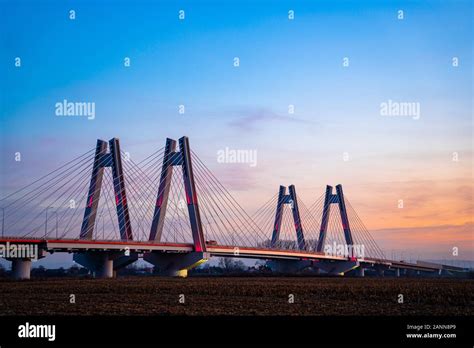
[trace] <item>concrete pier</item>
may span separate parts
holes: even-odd
[[[160,274],[164,276],[179,277],[185,278],[188,274],[188,270],[194,268],[207,261],[211,256],[205,252],[193,252],[185,254],[175,253],[151,252],[144,255],[143,259],[158,268]]]
[[[319,261],[317,267],[323,270],[329,274],[332,275],[337,275],[342,276],[346,273],[359,267],[360,265],[358,261],[341,261],[337,262],[325,261]]]
[[[113,278],[114,276],[113,264],[113,260],[106,258],[104,258],[102,265],[97,268],[94,273],[94,276],[98,278]]]
[[[124,252],[122,252],[89,251],[84,253],[75,253],[73,259],[74,261],[88,269],[97,278],[113,278],[116,274],[117,270],[125,267],[129,264],[134,262],[138,259],[138,255],[136,253],[132,253],[128,256],[124,256]]]
[[[29,259],[12,259],[12,277],[17,280],[30,279],[31,273],[31,260]]]

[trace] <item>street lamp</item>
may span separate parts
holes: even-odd
[[[47,232],[48,216],[48,210],[53,207],[47,207],[46,210],[45,228],[45,239],[47,238],[48,230]],[[58,214],[55,212],[52,213],[56,215],[56,238],[58,238]]]
[[[58,239],[58,215],[56,212],[54,213],[56,217],[56,239]]]
[[[102,222],[102,239],[105,240],[105,221],[104,223],[103,213],[101,213],[99,217],[99,218]]]
[[[47,207],[46,209],[45,224],[45,230],[44,239],[48,238],[47,237],[47,230],[48,214],[48,209],[51,207]]]

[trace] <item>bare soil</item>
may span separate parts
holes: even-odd
[[[18,282],[6,280],[0,280],[0,315],[206,315],[305,315],[444,315],[474,315],[474,281],[450,279],[331,278],[309,277],[193,277],[182,279],[155,277],[128,277],[108,280],[67,278],[55,279],[41,279]],[[75,296],[75,304],[70,303],[71,294]],[[398,303],[399,295],[403,295],[403,303]],[[183,294],[185,304],[179,301]],[[291,294],[295,300],[291,304]]]

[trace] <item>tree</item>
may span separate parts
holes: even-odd
[[[225,271],[241,271],[245,270],[246,267],[244,263],[240,260],[235,260],[231,258],[220,258],[218,263],[219,267]]]
[[[232,268],[233,262],[234,261],[230,258],[220,258],[218,264],[218,266],[224,270],[230,271],[229,270]]]
[[[78,275],[80,271],[80,267],[77,265],[75,264],[73,265],[69,268],[67,273],[70,275]]]
[[[234,261],[234,270],[239,271],[243,271],[247,268],[246,267],[242,260],[238,260]]]

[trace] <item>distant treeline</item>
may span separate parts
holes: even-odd
[[[75,265],[68,268],[61,267],[59,268],[45,268],[44,266],[40,266],[32,268],[31,272],[31,276],[36,278],[49,277],[66,277],[85,276],[89,273],[87,269]],[[8,277],[11,271],[7,271],[4,266],[0,264],[0,277]]]
[[[237,276],[249,276],[253,275],[258,276],[275,275],[263,260],[258,261],[252,266],[245,265],[241,260],[230,258],[220,258],[216,266],[206,263],[196,268],[189,271],[188,275],[193,276],[224,276],[228,275]],[[31,275],[34,278],[82,277],[84,278],[93,277],[87,269],[76,265],[67,268],[62,267],[53,269],[40,266],[32,268]],[[123,276],[137,276],[158,275],[161,273],[160,269],[144,264],[134,263],[118,271],[116,275]],[[474,278],[474,272],[471,268],[470,272],[462,273],[453,273],[450,277],[461,278]],[[6,270],[4,266],[0,264],[0,278],[8,278],[12,271]],[[310,274],[314,275],[314,270],[308,269],[302,274]],[[376,272],[366,271],[366,276],[374,276]],[[348,277],[356,276],[355,270],[347,274]]]
[[[205,264],[189,271],[189,275],[217,275],[254,273],[258,274],[271,273],[270,269],[265,264],[263,261],[257,262],[255,266],[246,266],[242,261],[229,258],[221,258],[216,266],[212,266],[209,264]],[[47,268],[43,266],[34,267],[31,271],[31,276],[35,278],[60,277],[91,277],[90,273],[87,269],[76,265],[66,268],[62,267],[58,268]],[[117,275],[127,276],[140,275],[147,275],[160,274],[160,270],[151,266],[135,264],[131,264],[117,272]],[[4,266],[0,264],[0,277],[8,277],[12,271],[7,270]]]

